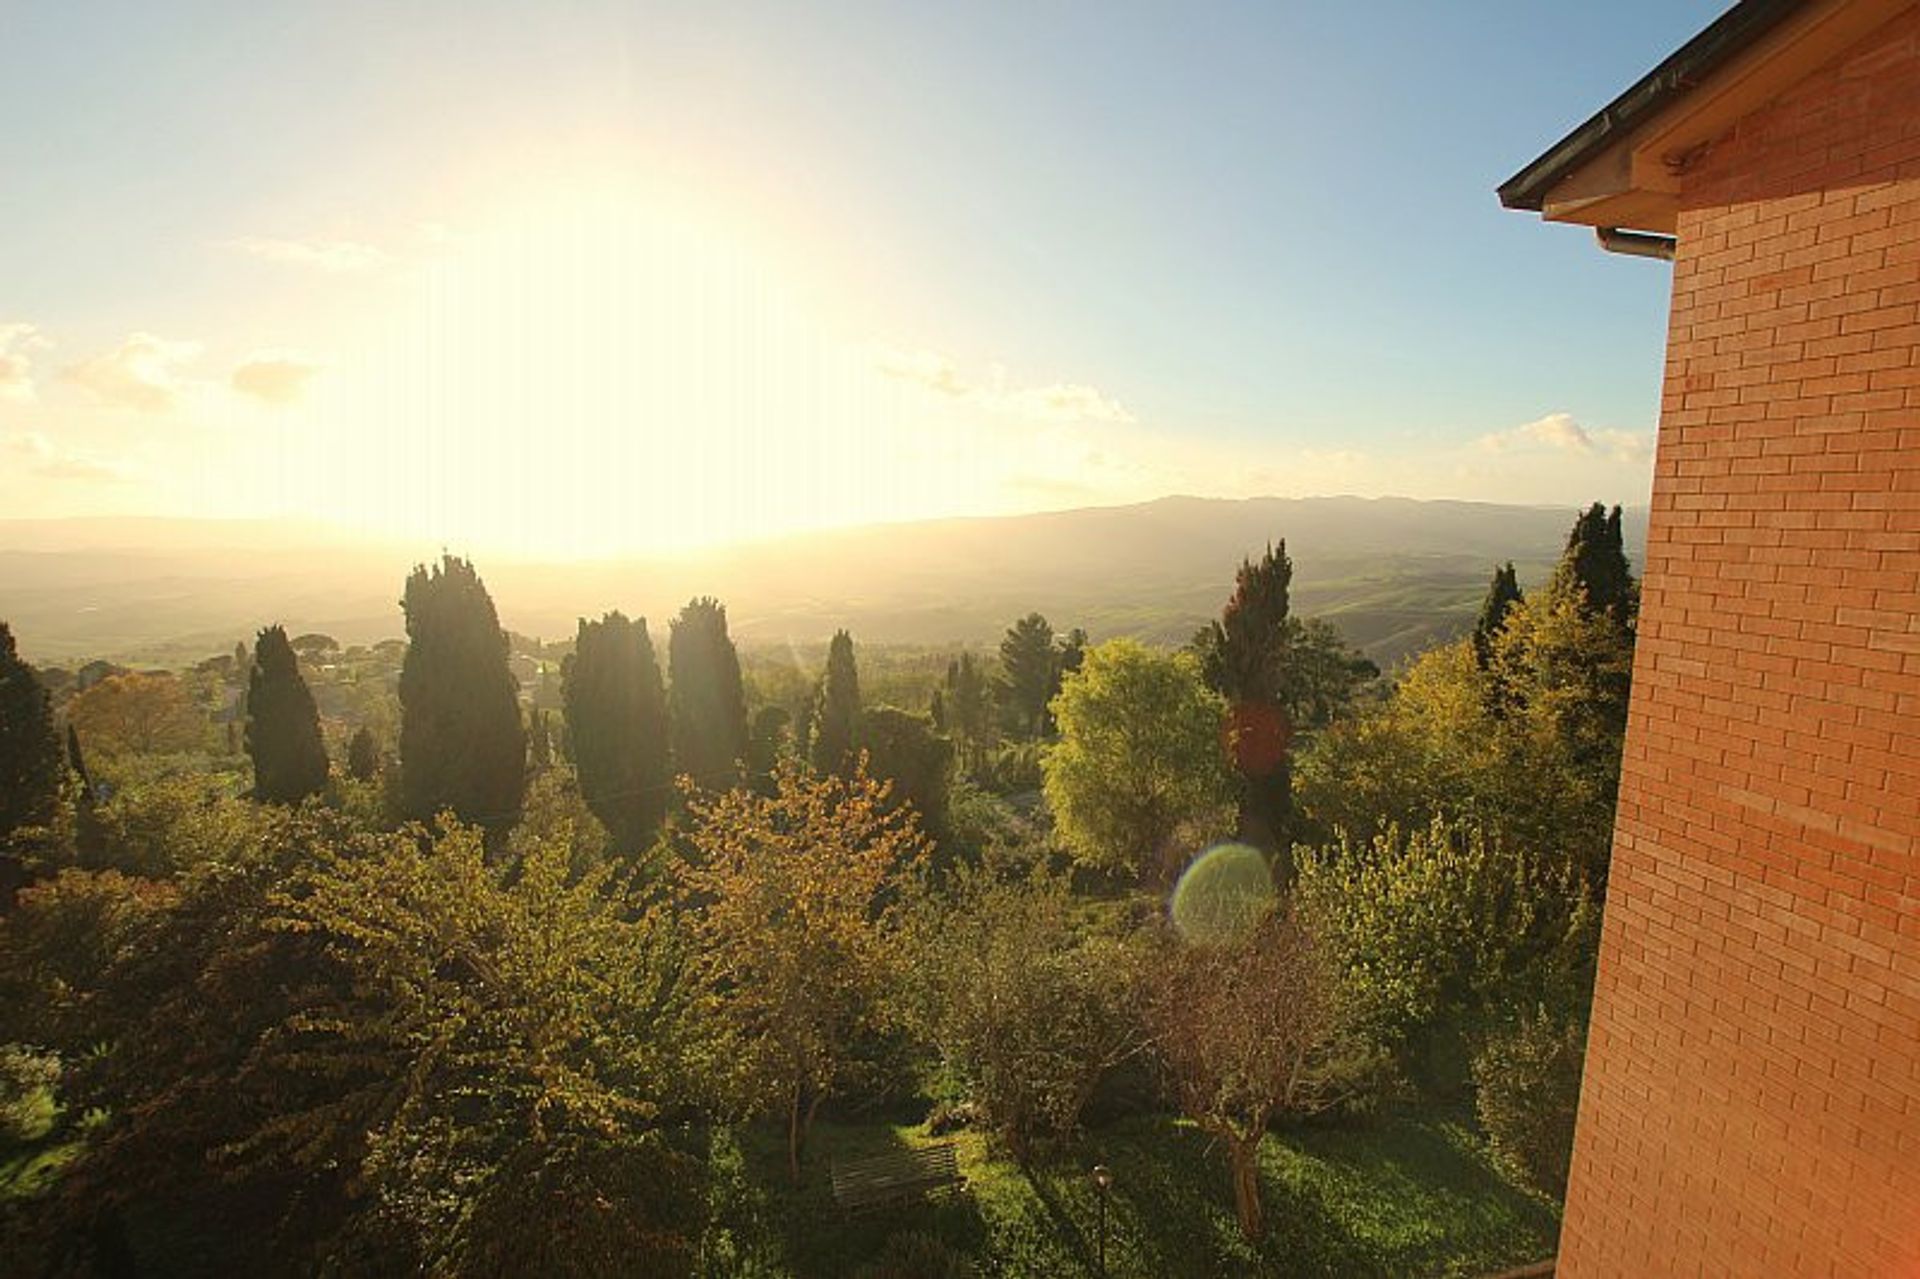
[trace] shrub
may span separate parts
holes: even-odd
[[[1560,1200],[1566,1193],[1583,1061],[1585,1034],[1579,1017],[1556,1015],[1543,1008],[1509,1028],[1491,1036],[1473,1061],[1473,1077],[1477,1088],[1476,1109],[1496,1158],[1517,1175]]]
[[[979,1272],[974,1265],[934,1236],[915,1232],[901,1232],[890,1236],[876,1258],[855,1272],[855,1279],[976,1279]]]
[[[52,1114],[51,1093],[59,1077],[59,1062],[57,1056],[17,1044],[0,1045],[0,1147],[36,1140],[44,1133]]]

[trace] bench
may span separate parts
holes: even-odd
[[[855,1212],[897,1201],[922,1197],[943,1189],[964,1187],[964,1182],[957,1169],[957,1144],[949,1142],[928,1146],[892,1151],[879,1155],[833,1160],[830,1167],[834,1198],[843,1210]]]

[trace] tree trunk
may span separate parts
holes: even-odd
[[[801,1096],[804,1085],[796,1083],[790,1099],[788,1145],[790,1179],[796,1186],[801,1182],[800,1156],[804,1133],[801,1117]]]
[[[1263,1233],[1263,1211],[1259,1192],[1257,1154],[1259,1139],[1258,1134],[1251,1140],[1233,1139],[1228,1146],[1237,1217],[1244,1238],[1250,1242],[1257,1242]]]

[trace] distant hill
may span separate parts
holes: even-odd
[[[1226,600],[1239,560],[1284,537],[1295,562],[1295,610],[1329,618],[1384,667],[1460,632],[1468,625],[1495,562],[1513,559],[1525,582],[1541,580],[1565,540],[1573,509],[1387,498],[1213,499],[1171,497],[1141,504],[1004,517],[952,519],[821,532],[678,558],[550,564],[478,559],[507,627],[554,639],[571,634],[578,616],[619,608],[646,616],[658,627],[692,594],[719,595],[742,642],[812,644],[844,625],[865,642],[930,644],[993,641],[1014,617],[1039,609],[1059,628],[1082,625],[1097,639],[1122,633],[1160,642],[1182,642]],[[0,521],[0,618],[11,622],[25,655],[42,662],[95,657],[169,664],[218,653],[269,620],[359,644],[404,634],[397,602],[408,566],[439,549],[371,544],[320,526],[274,522],[154,520]],[[1629,552],[1637,566],[1645,543],[1646,511],[1627,512]]]

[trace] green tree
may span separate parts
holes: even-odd
[[[428,819],[443,811],[498,832],[517,820],[526,785],[526,736],[518,705],[517,683],[508,666],[508,641],[484,584],[470,562],[447,554],[437,566],[417,566],[407,581],[403,601],[409,642],[398,683],[402,714],[399,742],[401,809],[408,818]]]
[[[295,804],[325,789],[329,768],[314,698],[299,669],[297,656],[282,626],[276,624],[261,630],[257,635],[247,700],[248,716],[244,742],[255,772],[254,797],[265,802]]]
[[[54,730],[50,699],[33,670],[18,655],[10,626],[0,621],[0,844],[16,830],[45,823],[52,817],[58,798],[62,776],[60,744]]]
[[[985,771],[988,752],[996,741],[994,700],[991,683],[971,653],[963,653],[950,661],[940,696],[939,719],[956,744],[963,766],[971,775],[978,776]]]
[[[675,767],[704,790],[724,789],[737,784],[748,747],[747,711],[738,654],[728,633],[725,606],[708,596],[691,600],[671,623],[669,641],[671,742]]]
[[[720,1084],[749,1110],[781,1113],[787,1122],[789,1171],[797,1182],[803,1145],[821,1102],[852,1083],[860,1073],[858,1046],[884,1022],[883,994],[892,987],[899,897],[929,852],[912,813],[887,807],[883,785],[858,768],[850,777],[808,775],[782,768],[772,798],[741,789],[690,798],[688,839],[696,855],[681,865],[680,876],[694,943],[689,958],[708,1021],[722,1037]]]
[[[1174,836],[1183,823],[1209,815],[1231,801],[1233,793],[1219,746],[1224,710],[1220,697],[1208,689],[1192,653],[1157,653],[1131,640],[1113,639],[1090,650],[1082,669],[1067,678],[1051,709],[1061,734],[1043,757],[1044,792],[1061,837],[1076,858],[1087,864],[1169,884],[1194,849],[1176,847]]]
[[[1631,632],[1637,613],[1637,589],[1624,548],[1620,506],[1609,510],[1597,502],[1577,516],[1561,558],[1554,571],[1549,587],[1555,593],[1578,596],[1590,611],[1607,616],[1624,632]]]
[[[825,671],[818,689],[810,755],[813,767],[819,772],[845,774],[851,772],[861,732],[860,694],[853,642],[848,632],[841,630],[836,632],[829,646]]]
[[[1235,590],[1219,619],[1201,630],[1194,640],[1208,684],[1228,702],[1229,725],[1228,744],[1239,790],[1239,836],[1243,841],[1273,854],[1282,851],[1290,838],[1292,725],[1285,706],[1292,566],[1284,540],[1269,548],[1259,560],[1244,560],[1237,573]]]
[[[951,744],[932,730],[927,720],[893,707],[881,706],[864,713],[863,734],[870,775],[890,783],[889,805],[911,804],[923,827],[935,840],[943,840],[948,828],[948,797],[953,754]]]
[[[193,706],[178,678],[164,672],[129,672],[105,676],[76,695],[68,705],[67,716],[98,754],[111,758],[192,751],[206,744],[207,722]]]
[[[1057,688],[1059,670],[1053,629],[1045,617],[1036,612],[1019,619],[1005,633],[999,645],[1000,663],[1007,693],[1007,703],[1018,724],[1021,735],[1031,738],[1044,735],[1048,729],[1047,706]]]
[[[1496,568],[1472,632],[1472,645],[1476,660],[1483,670],[1490,664],[1495,642],[1503,628],[1510,610],[1524,598],[1518,583],[1514,564],[1510,561]]]
[[[673,799],[666,692],[644,618],[631,621],[616,610],[599,621],[580,620],[574,652],[565,660],[562,679],[565,720],[582,796],[607,830],[616,850],[631,857],[650,844]]]
[[[357,781],[370,782],[376,779],[380,769],[379,746],[371,730],[363,724],[356,730],[349,743],[347,759],[347,773]]]

